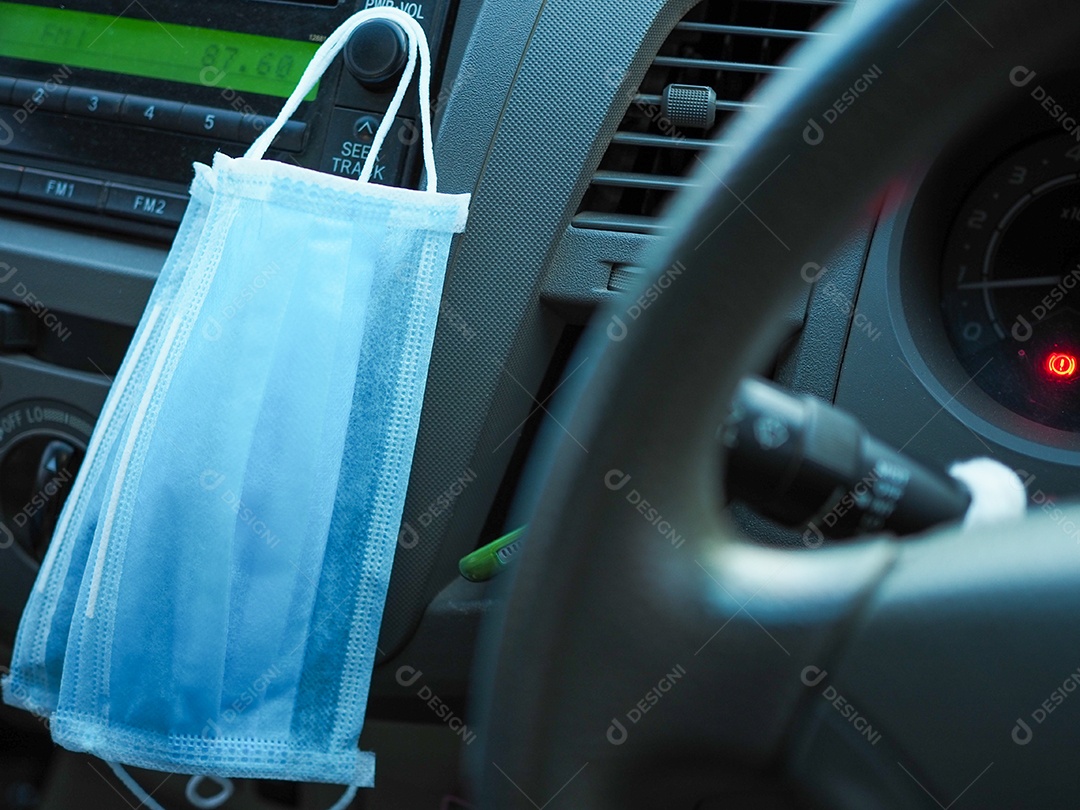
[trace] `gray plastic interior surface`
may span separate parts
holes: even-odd
[[[448,191],[474,190],[469,226],[454,248],[425,400],[414,467],[379,646],[390,655],[405,640],[430,598],[457,574],[456,561],[474,547],[512,451],[518,429],[536,405],[532,398],[563,329],[564,320],[541,301],[546,270],[592,173],[657,48],[693,0],[665,3],[660,0],[594,4],[586,15],[573,0],[552,0],[534,5],[504,0],[488,0],[481,8],[441,122],[437,153],[443,167],[439,187]],[[437,509],[441,499],[458,489],[451,509]],[[622,77],[618,85],[596,80],[603,74]]]
[[[164,262],[167,251],[162,247],[67,229],[61,225],[31,222],[0,215],[0,300],[16,303],[25,302],[24,289],[53,310],[133,327],[138,323],[157,274]]]

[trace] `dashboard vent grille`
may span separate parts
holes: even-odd
[[[658,216],[670,194],[687,185],[698,154],[732,114],[745,107],[752,91],[767,76],[785,68],[779,64],[791,48],[809,36],[824,36],[812,30],[831,9],[848,4],[840,0],[702,0],[675,26],[647,71],[587,189],[573,223],[576,227],[642,233],[660,233]],[[665,89],[674,84],[709,87],[715,91],[716,117],[709,130],[681,129],[663,114],[662,99]]]

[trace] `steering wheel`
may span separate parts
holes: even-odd
[[[814,550],[767,549],[741,542],[724,514],[718,429],[738,380],[767,361],[782,339],[781,316],[804,280],[800,270],[808,262],[823,264],[845,230],[911,168],[1004,97],[1022,101],[1032,91],[1016,79],[1051,70],[1080,33],[1080,4],[1051,0],[1010,3],[949,0],[881,1],[871,12],[798,52],[795,66],[762,90],[762,111],[740,117],[724,138],[736,148],[710,151],[696,176],[700,187],[678,198],[667,219],[677,227],[631,300],[651,289],[651,305],[633,320],[623,301],[598,314],[580,350],[591,370],[564,398],[566,437],[549,443],[526,545],[480,667],[478,740],[469,750],[470,772],[483,808],[711,807],[959,808],[1076,806],[1080,740],[1080,585],[1079,510],[1038,511],[1015,524],[971,532],[949,529],[903,543],[880,538]],[[866,73],[878,74],[860,93],[850,91]],[[1032,113],[1060,126],[1030,98]],[[607,330],[616,315],[626,329]]]

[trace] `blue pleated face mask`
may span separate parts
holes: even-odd
[[[4,700],[49,718],[56,743],[118,763],[180,773],[372,785],[375,755],[357,750],[379,627],[403,508],[450,241],[465,225],[469,195],[437,194],[429,112],[430,56],[421,26],[399,10],[380,8],[357,13],[323,43],[279,117],[240,160],[217,154],[212,167],[197,166],[190,207],[103,412],[22,619],[10,673],[4,680]],[[392,19],[409,34],[409,61],[357,181],[260,159],[356,26],[371,18]],[[368,178],[419,62],[426,191],[374,186]]]

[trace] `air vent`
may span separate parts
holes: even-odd
[[[687,178],[696,166],[696,157],[732,114],[750,105],[747,99],[764,77],[786,68],[779,64],[791,48],[809,36],[825,36],[812,30],[831,9],[848,3],[819,0],[704,0],[689,12],[666,39],[640,85],[591,182],[573,223],[576,227],[642,233],[660,233],[658,215],[672,193],[690,184]],[[715,94],[716,116],[708,129],[694,129],[684,124],[696,122],[694,118],[680,118],[681,109],[670,102],[676,90],[680,98],[711,99],[710,88]]]

